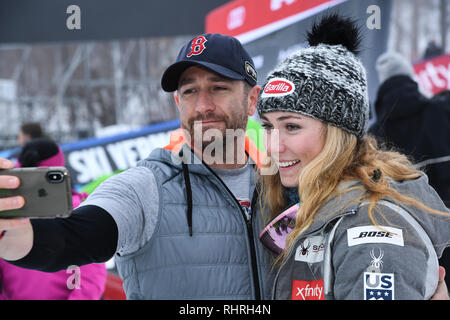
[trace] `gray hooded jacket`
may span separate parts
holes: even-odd
[[[119,273],[124,281],[124,288],[128,299],[267,299],[271,286],[266,283],[270,261],[269,253],[261,245],[257,237],[262,225],[255,200],[252,205],[254,214],[249,222],[245,219],[243,210],[231,192],[206,164],[196,162],[190,150],[185,145],[183,158],[179,158],[170,151],[156,148],[149,157],[137,164],[151,170],[155,176],[159,194],[158,222],[151,238],[143,247],[131,254],[116,256],[116,261]]]
[[[291,248],[287,258],[278,271],[273,290],[273,298],[280,299],[312,300],[323,299],[365,299],[369,300],[420,299],[429,299],[436,290],[438,279],[438,258],[450,242],[450,217],[425,212],[413,206],[408,206],[389,199],[378,202],[373,215],[379,226],[373,225],[368,215],[368,203],[357,204],[351,203],[364,192],[362,188],[356,188],[331,198],[319,210],[313,223]],[[411,196],[434,209],[450,213],[436,193],[429,185],[427,177],[424,175],[418,179],[399,182],[391,182],[392,186],[402,194]],[[345,182],[340,185],[341,191],[350,186],[362,186],[356,182]]]

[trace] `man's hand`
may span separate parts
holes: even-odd
[[[444,280],[445,276],[445,270],[444,268],[440,266],[439,269],[439,280],[437,289],[431,300],[450,300],[449,295],[449,293],[446,284]]]
[[[0,219],[0,232],[7,230],[7,232],[4,237],[0,240],[0,257],[9,260],[16,260],[26,255],[31,249],[33,242],[33,234],[31,224],[29,218],[13,219]],[[1,211],[21,208],[25,203],[24,197],[19,196],[14,197],[0,198],[0,218],[1,216]],[[14,189],[19,187],[21,180],[13,176],[0,175],[0,189]],[[6,159],[0,158],[0,169],[9,169],[13,168],[13,163]]]
[[[0,211],[2,211],[21,208],[24,204],[24,199],[20,196],[17,197],[0,198]],[[14,189],[19,187],[20,182],[19,178],[12,176],[0,175],[0,189]],[[13,163],[9,160],[0,158],[0,169],[9,169],[13,168]]]

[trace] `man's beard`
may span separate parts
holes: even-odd
[[[230,161],[231,159],[227,160],[228,155],[226,153],[234,155],[236,144],[243,143],[245,135],[246,125],[247,127],[248,117],[246,113],[242,112],[243,113],[234,113],[230,116],[226,115],[217,115],[212,113],[206,114],[201,114],[187,120],[187,122],[181,124],[182,127],[190,136],[191,147],[198,152],[201,152],[206,158],[213,157],[214,161],[221,161],[224,163]],[[201,121],[221,121],[213,126],[207,125],[203,126]],[[242,137],[242,139],[237,138],[237,136]]]

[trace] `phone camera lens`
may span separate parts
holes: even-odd
[[[50,183],[60,183],[64,181],[64,175],[62,172],[56,171],[52,171],[47,173],[47,178]]]

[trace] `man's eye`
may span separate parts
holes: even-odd
[[[194,89],[186,89],[181,92],[185,95],[190,94],[194,92]]]
[[[225,87],[217,86],[214,88],[216,91],[220,91],[227,90],[227,88]]]

